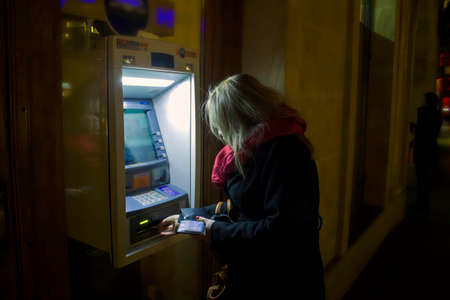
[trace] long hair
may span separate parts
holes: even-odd
[[[247,156],[252,155],[243,146],[250,134],[257,128],[264,129],[264,124],[275,116],[282,117],[298,117],[298,113],[294,110],[281,110],[283,103],[283,97],[279,93],[272,89],[263,85],[255,78],[247,74],[238,74],[229,77],[221,82],[213,89],[209,91],[208,100],[202,104],[202,114],[212,133],[220,140],[231,147],[235,154],[242,152]],[[238,171],[244,176],[240,155],[235,155],[235,164]],[[312,150],[311,143],[304,137],[299,138]]]

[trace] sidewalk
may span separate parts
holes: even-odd
[[[441,136],[439,140],[440,148],[440,174],[430,195],[431,203],[431,212],[428,217],[417,213],[414,208],[415,198],[415,188],[411,187],[407,193],[407,205],[406,218],[394,231],[389,234],[366,268],[362,272],[351,289],[344,298],[344,300],[395,299],[450,299],[450,124],[445,123],[441,131]]]

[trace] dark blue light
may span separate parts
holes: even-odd
[[[162,26],[166,26],[172,28],[174,27],[175,14],[173,9],[166,9],[159,7],[157,9],[157,24]]]
[[[87,3],[92,4],[93,4],[97,1],[95,0],[79,0],[77,1]],[[68,0],[61,0],[61,7],[62,7],[66,4]]]
[[[129,5],[134,7],[138,7],[142,5],[142,4],[141,0],[115,0],[120,3]]]

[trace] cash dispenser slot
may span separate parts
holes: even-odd
[[[157,225],[162,220],[153,220],[151,216],[147,214],[148,215],[140,215],[130,218],[130,243],[133,244],[150,237],[158,233]]]

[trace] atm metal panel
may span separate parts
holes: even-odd
[[[69,237],[90,245],[107,252],[111,251],[109,184],[107,89],[106,42],[104,38],[96,37],[96,42],[85,48],[78,49],[63,48],[63,96],[62,100],[63,112],[64,144],[64,172],[66,207],[67,230]]]

